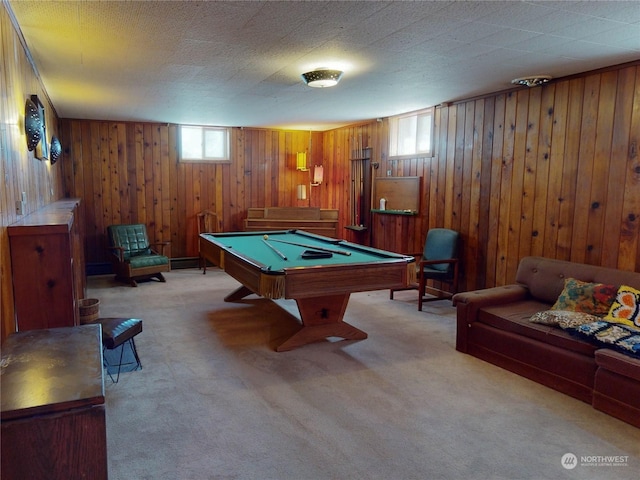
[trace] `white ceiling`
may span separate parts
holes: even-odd
[[[640,59],[640,1],[304,1],[282,2],[197,1],[62,1],[8,0],[13,11],[47,91],[60,117],[151,122],[322,130],[511,88],[510,79],[535,74],[546,74],[558,77]],[[339,86],[318,90],[304,85],[299,74],[319,67],[339,68],[345,72]]]

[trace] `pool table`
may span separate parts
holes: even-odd
[[[336,337],[354,340],[367,338],[367,333],[343,321],[350,294],[356,292],[404,287],[415,281],[414,257],[380,250],[299,230],[261,232],[200,233],[200,252],[205,259],[218,266],[243,285],[225,297],[226,302],[236,301],[253,293],[269,299],[294,299],[298,307],[302,323],[300,330],[277,347],[276,351],[286,351],[330,337]]]

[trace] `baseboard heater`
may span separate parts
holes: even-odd
[[[113,274],[112,264],[109,262],[103,262],[99,263],[86,263],[86,275],[89,276]],[[199,257],[183,257],[181,258],[171,258],[171,268],[176,269],[197,268],[199,265]]]

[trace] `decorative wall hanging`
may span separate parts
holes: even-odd
[[[42,120],[40,116],[39,110],[35,104],[31,99],[27,99],[25,109],[25,132],[27,139],[27,146],[29,151],[33,151],[41,140],[42,128]]]
[[[44,106],[39,99],[37,95],[31,95],[31,99],[33,103],[36,107],[39,113],[41,126],[40,137],[41,140],[39,144],[36,144],[35,153],[36,158],[43,160],[48,159],[49,153],[46,131],[46,126]]]
[[[50,161],[51,165],[55,164],[61,156],[62,152],[62,148],[61,144],[59,140],[56,136],[52,136],[50,150]]]

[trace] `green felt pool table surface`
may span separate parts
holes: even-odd
[[[393,260],[405,260],[406,256],[367,247],[342,240],[333,239],[295,230],[293,231],[249,232],[214,234],[203,234],[208,238],[215,241],[226,248],[231,253],[236,253],[263,265],[265,269],[274,273],[289,268],[309,267],[313,266],[386,262]],[[330,254],[330,258],[303,258],[302,254],[308,250]],[[281,254],[285,256],[286,260],[282,258]],[[265,242],[264,235],[268,237]],[[281,253],[279,255],[274,249]]]

